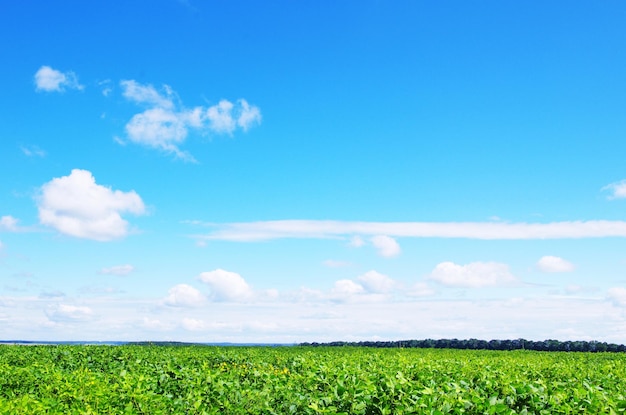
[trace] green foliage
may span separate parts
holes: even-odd
[[[626,358],[623,354],[591,353],[542,353],[527,351],[510,352],[436,349],[391,349],[282,347],[278,348],[250,347],[61,346],[0,346],[0,414],[364,414],[620,414],[626,412]]]

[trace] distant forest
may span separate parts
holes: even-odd
[[[360,347],[383,348],[435,348],[483,350],[522,350],[547,351],[586,352],[626,352],[626,346],[622,344],[618,344],[594,341],[567,341],[551,340],[535,341],[522,339],[506,340],[488,340],[470,339],[466,340],[450,339],[427,339],[421,340],[381,341],[369,341],[351,342],[339,341],[324,343],[300,343],[301,346],[325,346],[338,347],[345,346]]]

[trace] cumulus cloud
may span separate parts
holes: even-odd
[[[83,321],[91,319],[93,316],[93,312],[91,308],[84,306],[79,306],[64,304],[60,304],[54,307],[53,307],[46,312],[48,319],[54,322],[62,322]]]
[[[99,273],[101,274],[108,275],[124,276],[129,274],[134,271],[135,267],[129,264],[125,264],[123,265],[119,265],[106,268],[102,268]]]
[[[393,257],[399,255],[401,251],[399,244],[392,238],[388,236],[382,235],[378,235],[371,238],[370,240],[374,246],[378,251],[378,255],[385,257]]]
[[[158,149],[173,154],[182,159],[189,161],[196,161],[188,152],[182,151],[180,147],[186,139],[190,129],[195,129],[202,133],[209,132],[220,134],[231,134],[239,127],[245,132],[252,126],[261,122],[260,108],[249,104],[246,100],[241,99],[234,103],[227,100],[222,100],[217,104],[207,108],[200,106],[190,109],[183,106],[172,88],[166,85],[160,90],[151,85],[143,85],[133,80],[125,80],[120,82],[124,97],[133,102],[148,108],[142,112],[134,115],[126,126],[127,137],[131,142]],[[118,137],[116,141],[121,141]]]
[[[626,198],[626,179],[621,181],[612,183],[603,187],[601,190],[604,191],[608,191],[610,194],[606,197],[610,200],[615,199],[622,199]]]
[[[129,231],[128,222],[122,218],[121,214],[127,212],[138,215],[145,213],[144,203],[135,191],[124,192],[97,184],[90,171],[74,169],[70,175],[52,179],[41,187],[41,191],[37,201],[40,221],[43,225],[49,226],[64,234],[76,237],[102,241],[108,241],[126,236]]]
[[[368,292],[375,293],[388,293],[392,291],[396,286],[395,281],[386,275],[380,273],[374,270],[371,270],[362,275],[357,278],[357,280]]]
[[[49,66],[43,66],[35,73],[34,80],[37,91],[56,92],[61,92],[66,89],[74,89],[81,90],[85,87],[79,83],[77,77],[73,72],[69,71],[65,73],[54,69]]]
[[[334,286],[331,291],[332,294],[341,296],[348,295],[353,295],[358,294],[366,292],[365,291],[364,287],[360,284],[348,279],[343,279],[335,282]]]
[[[562,258],[554,256],[544,256],[540,258],[536,265],[539,270],[543,272],[550,273],[555,273],[570,272],[574,270],[574,265],[568,261]]]
[[[0,231],[17,232],[18,230],[18,220],[15,218],[9,215],[5,215],[5,216],[0,217]]]
[[[166,305],[174,307],[196,307],[201,305],[205,302],[205,298],[200,291],[189,285],[185,284],[178,284],[170,289],[167,296],[165,297],[164,302]]]
[[[250,300],[253,296],[253,290],[240,274],[219,269],[208,272],[204,272],[200,274],[199,279],[210,287],[212,296],[216,301],[225,301],[240,302]]]
[[[435,267],[428,278],[441,284],[452,287],[461,287],[474,288],[494,286],[510,284],[516,280],[514,276],[510,273],[509,268],[506,264],[491,262],[475,262],[464,265],[459,265],[452,262],[442,262]]]
[[[602,220],[537,223],[473,222],[354,222],[311,220],[280,220],[270,221],[217,224],[208,224],[215,229],[210,234],[195,236],[199,239],[212,240],[255,241],[290,238],[349,238],[351,246],[360,246],[364,243],[361,235],[375,236],[384,235],[391,238],[398,237],[433,238],[460,238],[490,240],[572,239],[614,237],[626,237],[626,221],[612,221]]]

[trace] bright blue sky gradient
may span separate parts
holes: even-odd
[[[311,341],[442,337],[593,339],[626,343],[626,148],[626,5],[614,0],[591,5],[580,2],[486,2],[348,1],[339,3],[274,1],[260,3],[158,0],[119,3],[18,1],[0,5],[0,51],[4,63],[0,78],[0,316],[0,339],[72,340]]]

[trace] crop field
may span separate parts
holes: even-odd
[[[428,349],[400,349],[280,347],[174,347],[140,346],[6,346],[0,346],[0,414],[371,414],[618,414],[626,411],[626,355],[619,353],[577,353],[514,351],[487,351]]]

